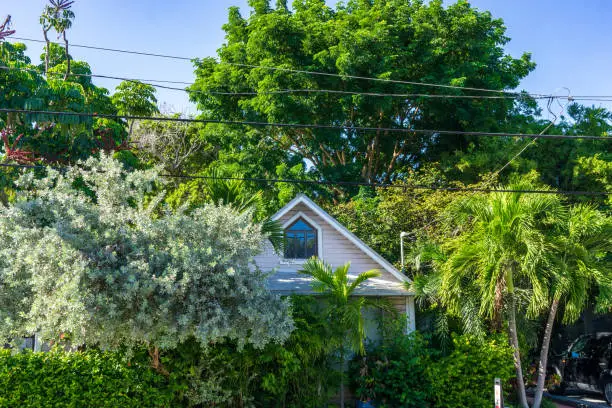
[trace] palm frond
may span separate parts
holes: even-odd
[[[358,275],[356,279],[349,285],[348,292],[349,297],[355,290],[355,289],[363,283],[370,279],[379,277],[381,276],[381,272],[377,270],[369,270]]]

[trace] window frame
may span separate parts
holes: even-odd
[[[296,212],[290,219],[283,223],[282,227],[284,236],[287,229],[300,219],[313,228],[316,235],[315,239],[316,245],[315,256],[322,259],[323,253],[322,237],[323,239],[322,229],[318,223],[301,211]],[[284,250],[282,251],[280,264],[287,265],[302,264],[306,262],[308,258],[287,258]]]

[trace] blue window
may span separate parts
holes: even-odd
[[[315,228],[301,218],[299,218],[285,230],[285,246],[284,257],[288,259],[306,259],[317,255],[317,232]]]

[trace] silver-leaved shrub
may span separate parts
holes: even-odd
[[[240,214],[230,207],[210,204],[189,212],[185,210],[171,211],[162,206],[161,179],[156,170],[127,172],[114,158],[104,156],[99,159],[90,159],[64,172],[49,169],[46,177],[37,180],[30,172],[20,179],[16,202],[9,207],[0,209],[0,338],[14,338],[36,332],[44,339],[55,339],[63,333],[69,334],[73,344],[95,343],[105,347],[143,343],[166,349],[191,336],[206,344],[224,338],[260,346],[271,341],[284,341],[293,329],[287,303],[268,291],[265,285],[266,274],[254,267],[252,260],[265,239],[259,225],[253,223],[248,212]]]

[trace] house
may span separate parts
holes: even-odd
[[[381,273],[380,277],[368,280],[356,291],[356,295],[385,298],[401,313],[406,315],[406,332],[415,331],[415,310],[413,293],[406,289],[405,282],[411,282],[408,278],[305,195],[299,194],[271,218],[280,222],[285,232],[286,242],[284,253],[277,253],[269,242],[266,242],[264,250],[255,259],[256,266],[265,271],[276,271],[268,280],[269,287],[272,291],[282,295],[301,294],[313,294],[310,277],[298,273],[303,263],[312,256],[316,256],[335,268],[350,261],[349,276],[354,279],[357,275],[368,270],[375,269]]]

